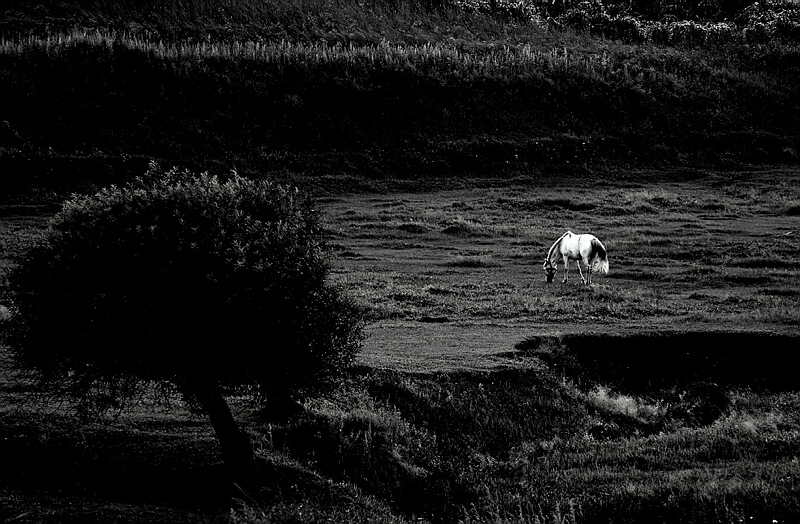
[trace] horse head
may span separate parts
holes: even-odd
[[[555,268],[548,258],[543,262],[543,268],[546,274],[546,282],[551,284],[557,271],[556,266]]]

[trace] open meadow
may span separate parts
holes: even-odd
[[[373,321],[363,359],[368,365],[394,367],[414,372],[503,365],[496,357],[530,334],[617,333],[703,331],[751,331],[785,334],[794,332],[800,320],[800,280],[792,254],[798,249],[800,175],[793,168],[750,172],[683,172],[675,182],[647,183],[634,176],[627,182],[555,179],[545,187],[518,185],[421,193],[334,197],[322,201],[336,258],[334,276],[349,293],[367,304]],[[592,288],[583,287],[573,262],[568,284],[545,284],[541,265],[550,246],[565,230],[599,235],[610,254],[611,272],[608,277],[596,276]]]

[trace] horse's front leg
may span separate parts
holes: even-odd
[[[583,284],[587,285],[588,284],[588,280],[584,277],[582,267],[582,261],[583,260],[580,259],[576,260],[576,264],[578,267],[581,278]],[[588,275],[588,269],[589,269],[587,264],[587,277]]]
[[[565,255],[563,258],[565,270],[564,277],[562,283],[567,283],[568,279],[569,267],[569,258]]]

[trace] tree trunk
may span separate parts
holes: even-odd
[[[208,416],[220,444],[224,464],[229,473],[231,480],[245,490],[256,487],[258,480],[258,471],[250,439],[248,435],[240,429],[234,418],[218,384],[214,379],[208,378],[193,379],[188,385],[190,390]]]

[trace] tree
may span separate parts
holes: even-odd
[[[255,482],[256,465],[248,435],[237,425],[225,399],[226,392],[244,391],[266,405],[305,398],[332,384],[353,361],[361,343],[363,322],[360,310],[327,281],[328,265],[318,216],[310,201],[292,188],[266,181],[249,180],[234,174],[226,181],[204,174],[197,176],[174,169],[165,173],[153,165],[147,175],[121,188],[112,186],[92,196],[74,196],[64,204],[42,241],[24,255],[9,275],[7,292],[3,300],[11,313],[1,333],[19,368],[30,370],[42,386],[76,398],[80,406],[98,408],[120,405],[151,383],[173,385],[207,414],[219,440],[225,465],[237,482]]]

